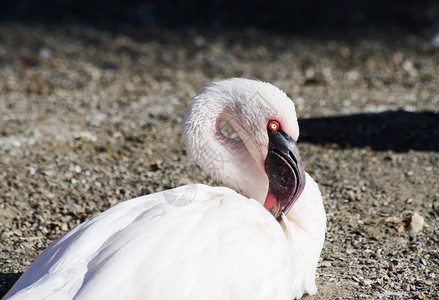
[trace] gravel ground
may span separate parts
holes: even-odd
[[[319,294],[308,299],[362,298],[387,299],[432,299],[439,295],[439,123],[439,47],[433,45],[431,31],[408,31],[396,26],[390,29],[333,32],[329,34],[293,34],[249,28],[237,30],[218,28],[185,27],[177,30],[158,26],[142,26],[109,28],[77,23],[58,24],[3,21],[0,26],[0,297],[4,295],[21,274],[52,241],[86,219],[127,199],[193,182],[216,184],[187,159],[181,137],[181,122],[190,98],[204,86],[213,81],[236,76],[268,81],[283,89],[296,104],[301,128],[300,150],[307,170],[321,186],[328,218],[328,232],[318,270]]]

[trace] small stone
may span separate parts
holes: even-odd
[[[404,225],[402,224],[400,224],[397,228],[397,232],[400,233],[404,233],[406,230]]]
[[[372,280],[368,279],[362,279],[364,280],[360,280],[362,281],[360,282],[362,286],[370,286],[373,282]]]
[[[46,48],[43,48],[39,50],[39,56],[44,59],[48,59],[52,57],[52,54],[50,50]]]
[[[124,135],[120,132],[118,131],[114,131],[116,132],[113,132],[111,136],[116,139],[121,137]]]
[[[399,217],[395,216],[389,216],[391,217],[387,217],[385,220],[385,222],[394,223],[399,223],[403,220]]]
[[[413,62],[409,60],[405,60],[403,64],[403,68],[410,76],[415,77],[417,76],[418,72],[414,66]]]
[[[53,177],[55,174],[56,173],[52,170],[46,170],[45,169],[44,174],[49,177]]]
[[[72,216],[68,215],[64,216],[61,216],[61,221],[65,223],[70,222],[72,220]]]
[[[382,258],[382,250],[384,249],[380,248],[376,251],[375,256],[378,258]]]
[[[433,283],[430,281],[424,279],[423,281],[422,279],[422,282],[424,285],[433,286]]]
[[[7,232],[2,232],[0,235],[0,240],[8,240],[10,236],[11,235]]]
[[[390,263],[388,267],[388,268],[391,272],[395,272],[396,270],[396,268],[394,264],[392,263]]]
[[[35,175],[36,173],[36,169],[34,167],[30,167],[28,170],[30,175]]]
[[[68,229],[68,224],[67,223],[63,223],[61,226],[61,230],[66,231],[68,231],[69,227]]]
[[[347,192],[349,200],[352,201],[356,200],[356,193],[352,190],[350,190]]]
[[[22,232],[19,230],[15,230],[11,232],[16,236],[21,237],[22,237]]]
[[[419,213],[414,212],[411,217],[409,228],[410,231],[416,233],[422,231],[424,223],[424,218],[418,214]]]
[[[327,261],[324,261],[320,263],[320,266],[323,267],[331,267],[332,266],[331,262]]]
[[[307,70],[306,68],[305,75],[306,79],[309,80],[313,79],[315,76],[315,72],[313,68],[308,68]]]

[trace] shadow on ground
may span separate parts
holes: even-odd
[[[378,113],[365,113],[342,116],[300,119],[299,124],[301,131],[300,142],[307,142],[321,145],[332,144],[336,144],[343,148],[356,147],[369,147],[374,150],[382,151],[387,150],[392,150],[396,152],[406,152],[410,150],[429,151],[434,151],[439,152],[439,114],[427,111],[421,112],[395,111],[387,111]]]
[[[0,294],[2,298],[11,288],[13,285],[19,278],[22,274],[23,273],[0,273]]]

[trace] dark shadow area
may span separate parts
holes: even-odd
[[[156,25],[177,28],[188,26],[207,28],[236,27],[254,27],[272,30],[286,30],[291,31],[298,30],[302,32],[354,28],[377,27],[382,30],[399,29],[406,31],[411,31],[433,26],[439,17],[439,1],[433,0],[391,0],[387,1],[375,0],[336,0],[332,1],[316,0],[294,0],[290,1],[282,0],[267,1],[259,0],[226,0],[222,1],[214,0],[206,1],[198,0],[178,1],[174,0],[160,1],[147,0],[111,1],[99,0],[90,1],[84,0],[19,0],[17,1],[2,1],[0,5],[0,21],[36,22],[53,24],[80,23],[103,26],[118,27],[145,25]]]
[[[392,150],[398,152],[405,152],[410,150],[429,151],[439,151],[439,114],[431,112],[386,111],[379,113],[369,113],[330,117],[303,119],[299,119],[299,125],[301,129],[300,141],[305,142],[322,145],[334,143],[343,148],[358,147],[369,147],[374,150]]]
[[[11,289],[14,284],[19,278],[23,273],[0,273],[0,298],[1,298]]]

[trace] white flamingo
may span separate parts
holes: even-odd
[[[303,171],[295,142],[300,134],[293,103],[281,90],[267,83],[243,79],[229,79],[212,84],[194,97],[183,124],[185,142],[188,153],[201,167],[215,178],[257,200],[249,199],[228,188],[191,185],[126,201],[90,219],[53,242],[36,260],[20,278],[8,293],[4,299],[173,299],[203,300],[222,299],[286,299],[299,298],[305,293],[316,294],[315,273],[325,234],[325,214],[319,189],[311,177]],[[240,136],[240,140],[229,138],[220,131],[219,124],[226,120]],[[170,195],[176,199],[178,203],[169,204]],[[178,205],[189,199],[188,205]]]

